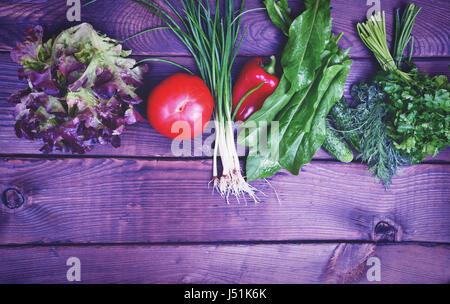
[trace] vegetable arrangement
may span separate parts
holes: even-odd
[[[311,161],[312,157],[323,144],[327,134],[326,118],[332,106],[342,97],[347,76],[352,62],[348,56],[348,51],[342,52],[337,44],[341,36],[335,37],[331,32],[330,0],[305,0],[306,11],[290,23],[288,4],[286,0],[277,2],[273,0],[265,0],[270,19],[288,35],[288,41],[283,52],[281,62],[283,73],[278,88],[265,102],[261,109],[252,115],[243,125],[238,142],[242,145],[251,146],[246,166],[247,178],[250,181],[271,176],[283,167],[293,174],[298,174],[301,166]],[[272,121],[279,121],[279,128],[275,132],[273,128],[268,128],[267,145],[269,151],[260,151],[258,139]],[[249,134],[245,133],[249,128]]]
[[[132,51],[124,51],[118,42],[105,36],[101,36],[86,22],[63,31],[54,39],[42,42],[43,32],[41,25],[28,30],[28,37],[11,52],[12,60],[23,66],[19,70],[19,78],[27,80],[29,87],[11,96],[8,101],[16,105],[14,114],[17,121],[15,125],[16,134],[19,138],[40,139],[44,144],[40,150],[47,153],[57,150],[83,154],[91,150],[95,143],[103,144],[110,143],[115,147],[120,146],[120,137],[126,126],[136,123],[136,118],[133,105],[142,102],[134,90],[142,84],[143,68],[135,67],[135,59],[127,58]]]
[[[342,162],[351,162],[354,156],[351,147],[358,152],[358,156],[387,188],[401,165],[420,163],[429,155],[434,156],[450,142],[450,108],[449,85],[446,76],[431,77],[420,73],[411,60],[414,39],[410,33],[420,9],[411,3],[401,17],[398,9],[392,51],[388,47],[384,13],[373,16],[366,22],[356,26],[361,39],[374,54],[382,68],[373,80],[352,86],[350,106],[343,96],[345,83],[352,63],[348,55],[349,50],[343,51],[337,45],[343,33],[336,37],[331,31],[330,0],[305,0],[306,11],[293,20],[287,0],[263,0],[271,21],[289,38],[281,56],[282,75],[279,79],[275,74],[275,56],[266,67],[262,58],[254,58],[246,64],[234,85],[230,74],[245,33],[241,33],[241,18],[244,13],[244,0],[236,12],[234,0],[217,1],[215,10],[211,9],[209,1],[181,0],[178,7],[165,0],[170,10],[166,11],[152,1],[132,0],[159,17],[165,26],[144,31],[132,37],[157,29],[170,29],[192,54],[201,76],[194,76],[188,69],[167,60],[151,58],[140,61],[162,61],[176,65],[192,74],[175,74],[158,85],[148,97],[148,120],[159,133],[171,138],[189,139],[200,135],[213,114],[216,134],[213,161],[213,186],[228,201],[230,195],[239,199],[248,195],[257,203],[256,189],[247,182],[271,176],[283,167],[293,174],[299,174],[301,166],[309,162],[321,146]],[[39,26],[29,30],[27,40],[11,52],[12,59],[23,66],[19,71],[19,77],[28,81],[29,87],[11,96],[8,101],[15,104],[16,132],[18,137],[43,140],[44,145],[41,150],[48,153],[56,150],[84,153],[90,151],[95,143],[120,146],[120,137],[126,126],[137,121],[133,105],[141,102],[135,91],[141,84],[144,68],[136,66],[136,61],[128,57],[132,51],[123,51],[119,42],[98,33],[88,24],[84,23],[64,31],[55,38],[43,43],[43,28]],[[237,143],[251,147],[246,164],[247,180],[243,176],[236,150],[233,121],[242,121]],[[403,56],[409,43],[411,51],[408,58]],[[219,176],[219,155],[223,170]],[[261,149],[264,140],[267,149]]]
[[[440,150],[450,144],[450,103],[448,79],[444,75],[431,78],[425,74],[420,74],[416,66],[411,61],[414,40],[411,33],[416,17],[421,9],[410,3],[401,18],[398,9],[396,13],[396,28],[394,37],[392,55],[387,45],[384,13],[373,16],[366,23],[358,24],[358,31],[362,40],[375,55],[383,70],[378,73],[373,81],[353,86],[352,90],[353,106],[349,107],[345,100],[336,104],[329,115],[329,119],[340,135],[356,150],[360,153],[359,158],[369,166],[369,170],[388,188],[400,165],[414,164],[422,162],[427,155],[436,156]],[[407,45],[411,42],[411,50],[408,58],[403,56]],[[330,147],[324,146],[329,151]]]

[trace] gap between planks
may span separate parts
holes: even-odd
[[[64,159],[102,159],[135,160],[152,161],[156,160],[171,161],[198,161],[211,160],[213,157],[201,156],[185,156],[181,157],[171,156],[150,156],[116,155],[112,154],[108,155],[107,154],[103,155],[87,154],[84,155],[72,154],[9,154],[2,153],[0,155],[0,159],[12,159],[27,159],[25,158],[51,160]],[[450,159],[440,159],[436,160],[429,158],[419,164],[415,164],[414,166],[427,165],[450,165]],[[332,163],[345,164],[330,156],[328,158],[324,155],[318,158],[316,157],[309,162],[328,162]],[[346,164],[359,164],[364,166],[368,165],[356,159],[352,159],[354,160]],[[245,161],[247,156],[240,156],[239,158],[241,162]],[[448,154],[448,149],[442,152]],[[323,155],[327,152],[323,151]]]
[[[154,247],[166,246],[167,247],[194,246],[210,246],[247,245],[251,246],[264,245],[291,245],[334,244],[375,245],[408,245],[429,246],[446,245],[450,246],[450,242],[438,241],[402,241],[396,242],[386,241],[376,242],[378,241],[356,240],[341,240],[337,239],[321,240],[317,240],[313,239],[309,240],[302,240],[246,240],[241,241],[237,240],[233,241],[200,241],[194,242],[190,241],[180,242],[131,242],[113,243],[103,242],[81,243],[74,243],[70,242],[66,243],[59,242],[51,243],[6,244],[0,244],[0,249],[5,248],[41,248],[64,247],[74,248],[79,247],[114,247],[131,246]]]

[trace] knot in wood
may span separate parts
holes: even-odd
[[[384,221],[380,221],[375,227],[375,241],[378,242],[394,242],[396,238],[397,229],[395,227],[388,223]]]
[[[16,209],[20,207],[24,204],[24,197],[20,191],[14,188],[8,188],[3,192],[2,197],[3,204],[8,208],[11,209]]]

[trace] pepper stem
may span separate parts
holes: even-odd
[[[276,58],[273,54],[270,58],[270,63],[264,67],[263,68],[266,72],[272,75],[276,74],[275,73],[276,62]]]

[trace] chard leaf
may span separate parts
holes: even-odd
[[[264,103],[262,108],[251,116],[250,119],[245,122],[242,127],[252,129],[245,142],[241,137],[239,144],[255,145],[257,129],[251,127],[262,122],[269,122],[273,120],[278,112],[281,111],[296,93],[301,90],[307,90],[314,80],[316,69],[320,67],[321,63],[321,57],[331,32],[331,24],[329,0],[320,0],[316,1],[306,1],[306,11],[296,18],[290,27],[289,34],[289,38],[282,57],[283,75],[276,91]]]
[[[331,108],[343,95],[345,82],[352,62],[348,57],[348,51],[342,52],[337,45],[337,39],[331,33],[331,23],[329,1],[306,1],[307,10],[294,21],[290,28],[288,43],[284,51],[282,63],[284,73],[279,86],[275,93],[267,99],[260,111],[252,115],[243,126],[249,128],[256,123],[268,125],[274,120],[279,122],[279,128],[277,134],[269,127],[267,142],[268,149],[261,151],[259,136],[266,131],[261,127],[255,127],[246,138],[248,140],[239,140],[240,144],[244,143],[250,145],[250,151],[247,160],[247,177],[249,181],[270,176],[283,167],[294,174],[298,174],[301,166],[309,162],[317,151],[322,145],[326,136],[326,118]]]
[[[284,75],[290,82],[295,87],[299,90],[310,85],[313,81],[316,69],[320,67],[321,63],[320,57],[331,34],[330,0],[305,0],[306,11],[294,20],[289,29],[289,38],[282,55],[281,64],[283,68]]]
[[[278,160],[272,153],[266,154],[262,154],[257,152],[256,147],[251,147],[246,162],[246,168],[247,180],[250,181],[271,176],[282,168]]]
[[[276,2],[275,0],[265,0],[264,3],[267,9],[268,14],[270,18],[274,25],[281,29],[284,34],[288,35],[290,26],[292,22],[290,15],[291,11],[288,5],[288,0],[281,0]]]
[[[243,132],[239,134],[238,139],[238,144],[244,146],[253,146],[257,145],[257,137],[260,130],[257,126],[264,122],[269,122],[274,120],[277,113],[285,107],[288,102],[289,102],[296,92],[296,88],[291,86],[289,81],[283,76],[280,81],[278,86],[274,93],[265,101],[261,109],[253,114],[241,127],[242,130],[247,129],[249,130],[249,134],[245,137]]]
[[[289,171],[293,174],[298,174],[300,167],[309,162],[317,151],[322,145],[326,136],[326,117],[334,103],[338,101],[343,95],[345,82],[351,64],[351,60],[346,60],[343,64],[328,66],[328,62],[325,66],[310,89],[297,92],[288,105],[280,114],[277,118],[279,122],[279,133],[278,135],[279,149],[270,147],[273,151],[277,152],[279,160],[277,166],[275,164],[276,155],[268,153],[256,156],[260,161],[258,172],[265,175],[272,172],[276,167],[281,166]],[[250,180],[262,178],[262,175],[252,176],[251,172],[256,170],[250,170],[247,175]],[[268,133],[268,142],[272,144],[272,132]],[[270,168],[264,167],[270,164]]]
[[[297,151],[294,162],[292,162],[290,171],[297,174],[301,166],[311,161],[314,155],[323,144],[326,137],[326,118],[333,105],[342,97],[344,90],[344,86],[352,61],[347,60],[340,66],[332,66],[327,73],[334,75],[333,79],[330,82],[325,94],[322,96],[319,107],[315,114],[314,121],[315,123],[311,130],[304,135],[302,142]]]

